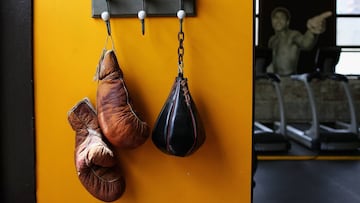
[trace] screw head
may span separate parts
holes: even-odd
[[[140,10],[138,13],[138,18],[141,20],[145,19],[146,15],[146,12],[144,10]]]
[[[109,12],[105,11],[101,13],[101,17],[103,21],[108,21],[110,18],[110,16]]]
[[[179,10],[177,13],[177,17],[180,19],[182,19],[186,16],[186,12],[183,10]]]

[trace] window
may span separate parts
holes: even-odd
[[[336,45],[342,47],[342,53],[341,53],[338,65],[336,67],[336,72],[340,74],[353,75],[360,75],[360,12],[360,0],[337,0],[336,3]]]

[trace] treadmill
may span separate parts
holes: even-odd
[[[271,49],[255,47],[255,80],[269,80],[274,87],[278,102],[280,114],[280,120],[276,126],[275,123],[265,123],[257,121],[254,121],[253,134],[255,152],[259,153],[272,152],[287,152],[291,146],[289,141],[286,137],[286,126],[284,106],[283,101],[282,94],[280,88],[280,79],[277,75],[270,73],[266,73],[266,68],[270,63],[272,58],[272,54]]]
[[[333,48],[324,48],[318,50],[316,59],[317,69],[314,73],[307,73],[290,76],[295,80],[301,81],[305,85],[311,109],[312,119],[310,125],[288,124],[287,127],[287,135],[294,140],[303,145],[311,149],[317,149],[321,151],[340,151],[357,150],[360,146],[360,142],[357,131],[357,125],[354,107],[348,86],[344,79],[345,77],[338,74],[330,73],[335,71],[328,71],[328,68],[337,64],[340,52],[338,48],[331,47]],[[334,79],[341,81],[343,85],[348,101],[351,123],[352,127],[346,128],[342,128],[320,124],[318,116],[317,108],[312,88],[310,84],[313,79],[325,79],[323,78]]]
[[[332,123],[328,123],[320,124],[320,129],[332,132],[346,132],[359,135],[359,129],[354,101],[352,96],[347,77],[343,75],[335,73],[335,67],[338,62],[341,51],[341,48],[337,47],[326,47],[318,49],[316,57],[316,65],[317,69],[316,70],[319,74],[321,79],[328,79],[339,82],[342,86],[345,93],[348,108],[350,117],[349,118],[349,122],[341,121],[336,121]],[[360,138],[358,135],[358,139]]]

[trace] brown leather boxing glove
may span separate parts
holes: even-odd
[[[150,130],[146,122],[143,122],[133,107],[130,97],[123,78],[123,73],[119,65],[115,54],[113,50],[108,50],[104,55],[100,61],[97,79],[99,80],[97,92],[97,108],[98,120],[103,133],[112,145],[118,148],[135,148],[143,144],[149,136]]]
[[[113,152],[106,143],[102,136],[95,111],[90,102],[87,98],[85,98],[77,103],[68,113],[68,120],[72,128],[76,132],[75,143],[75,164],[79,179],[87,191],[95,197],[103,201],[110,202],[119,199],[125,191],[125,180],[121,172],[116,158]]]

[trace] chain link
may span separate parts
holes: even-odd
[[[184,39],[184,33],[181,28],[180,31],[178,34],[179,47],[178,48],[178,58],[179,72],[182,73],[183,71],[183,65],[184,49],[183,45]]]

